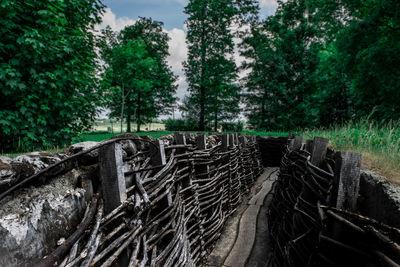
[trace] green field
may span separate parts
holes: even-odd
[[[96,132],[107,132],[110,128],[112,132],[116,132],[120,133],[121,131],[121,126],[119,122],[108,120],[110,119],[105,119],[103,120],[98,120],[93,124],[92,129],[91,131]],[[141,131],[164,131],[166,126],[162,123],[158,122],[151,122],[153,123],[149,123],[141,125]],[[136,122],[131,124],[132,131],[136,131],[137,130],[137,126]],[[126,123],[124,123],[123,126],[123,132],[127,131],[126,130]]]
[[[110,138],[119,134],[121,133],[117,132],[119,133],[98,132],[91,132],[83,134],[82,135],[74,140],[74,143],[78,142],[91,141],[95,141],[97,142],[109,139]],[[165,135],[172,134],[172,132],[164,131],[155,131],[153,132],[138,132],[140,133],[135,132],[133,133],[142,136],[149,136],[154,138],[158,138]]]

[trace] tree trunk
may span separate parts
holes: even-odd
[[[264,125],[265,119],[265,93],[263,99],[262,97],[261,113],[261,117],[259,123],[259,128],[261,128],[265,127],[265,123]]]
[[[218,111],[219,110],[215,109],[214,116],[214,131],[217,132],[218,124]]]
[[[141,98],[140,93],[138,93],[137,104],[137,115],[136,113],[137,119],[137,132],[140,132],[140,123],[141,115],[140,110],[141,112],[140,108],[140,104]]]
[[[204,21],[202,25],[201,46],[201,63],[200,84],[200,115],[199,130],[204,132],[205,128],[205,101],[206,95],[205,97],[206,91],[205,93],[204,79],[205,81],[204,73],[204,69],[206,54],[206,48],[204,39],[205,36]],[[202,14],[204,18],[205,15],[205,8],[203,5]]]
[[[121,131],[120,131],[122,134],[123,130],[123,126],[124,110],[125,99],[124,88],[124,84],[122,84],[121,91],[122,100],[121,107],[121,118],[120,116],[121,122]]]
[[[127,115],[127,132],[130,133],[131,131],[131,115]]]
[[[205,131],[205,89],[203,85],[201,85],[200,90],[200,115],[199,130],[201,131]]]

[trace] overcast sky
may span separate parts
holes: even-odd
[[[182,62],[186,60],[187,50],[185,41],[186,31],[184,28],[184,23],[186,16],[183,12],[188,0],[104,0],[103,3],[107,6],[106,11],[103,16],[103,21],[99,28],[103,28],[109,24],[113,29],[118,31],[128,25],[133,24],[138,17],[150,17],[154,20],[160,21],[164,23],[164,28],[171,38],[169,42],[169,53],[168,62],[175,74],[179,77],[177,82],[179,87],[178,88],[177,94],[180,99],[186,94],[187,86],[182,68]],[[274,13],[277,6],[276,0],[260,0],[261,16],[263,18]],[[242,60],[237,54],[235,57],[237,63]]]

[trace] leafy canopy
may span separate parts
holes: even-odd
[[[73,136],[89,127],[95,115],[95,107],[99,102],[97,85],[95,73],[95,58],[93,29],[95,24],[100,22],[103,6],[99,0],[49,0],[43,1],[27,0],[23,1],[3,0],[0,5],[0,87],[0,147],[5,150],[26,149],[31,146],[56,144],[69,142]]]

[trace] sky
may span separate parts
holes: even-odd
[[[168,34],[170,38],[169,45],[169,51],[170,55],[167,60],[173,71],[178,77],[177,83],[178,85],[177,95],[181,100],[187,92],[187,85],[183,71],[182,62],[186,60],[187,48],[185,41],[186,31],[184,27],[184,23],[186,16],[184,13],[184,8],[187,4],[187,0],[102,0],[106,8],[103,18],[103,22],[99,25],[99,29],[104,28],[109,24],[113,30],[119,31],[128,25],[132,24],[140,17],[150,17],[154,20],[164,22],[164,29]],[[274,14],[277,6],[276,0],[260,0],[260,14],[261,18]],[[238,64],[242,59],[239,55],[235,55],[235,60]]]

